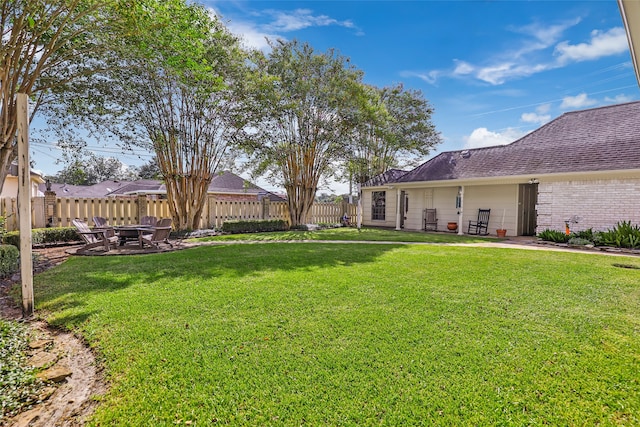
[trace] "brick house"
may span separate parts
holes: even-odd
[[[507,228],[507,235],[533,235],[547,228],[564,230],[566,220],[575,229],[607,229],[622,220],[640,224],[640,101],[566,113],[509,145],[444,152],[403,175],[395,171],[385,178],[377,177],[362,186],[363,224],[411,230],[423,230],[424,209],[436,208],[439,230],[445,230],[448,222],[459,223],[458,233],[466,233],[468,220],[475,220],[479,209],[490,209],[489,230],[491,235],[499,228]]]

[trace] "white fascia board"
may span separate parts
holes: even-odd
[[[618,3],[626,33],[629,45],[631,56],[635,71],[637,81],[640,86],[640,5],[640,1],[636,0],[618,0]]]

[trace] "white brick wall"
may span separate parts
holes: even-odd
[[[541,182],[538,187],[537,224],[537,232],[548,229],[564,230],[566,220],[574,216],[579,217],[579,222],[571,227],[576,230],[583,230],[589,228],[596,230],[605,230],[612,227],[619,221],[630,221],[635,224],[640,224],[640,179],[605,179],[601,180],[575,181]]]

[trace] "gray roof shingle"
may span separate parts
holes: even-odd
[[[397,179],[396,182],[431,181],[525,175],[539,175],[555,173],[604,171],[640,169],[640,101],[566,113],[509,145],[444,152]]]

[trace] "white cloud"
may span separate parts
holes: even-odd
[[[545,70],[549,69],[549,66],[544,64],[529,64],[503,63],[480,68],[474,77],[493,85],[499,85],[511,79],[529,76]]]
[[[464,61],[461,61],[455,60],[456,66],[453,72],[454,74],[459,75],[467,75],[472,73],[475,69],[475,67],[468,63]]]
[[[226,20],[216,11],[212,8],[209,8],[210,12],[224,21],[229,31],[239,37],[247,47],[266,51],[270,50],[267,40],[288,39],[281,34],[311,27],[316,27],[337,26],[356,30],[357,35],[363,34],[353,22],[349,20],[340,21],[325,15],[320,15],[314,16],[312,11],[308,9],[297,9],[291,12],[272,10],[261,11],[250,14],[253,18],[267,17],[270,22],[261,24],[250,20]]]
[[[351,20],[340,21],[325,15],[314,16],[312,11],[308,9],[297,9],[292,12],[288,12],[271,10],[265,12],[273,17],[274,21],[264,27],[273,31],[289,32],[311,27],[338,26],[349,28],[356,28]]]
[[[551,120],[551,115],[547,114],[550,110],[552,104],[542,104],[536,108],[535,112],[525,113],[521,114],[521,120],[527,123],[531,123],[541,125]]]
[[[541,115],[534,112],[532,113],[523,113],[521,116],[521,120],[527,123],[539,124],[543,124],[548,122],[551,118],[551,116],[549,115]]]
[[[597,100],[590,99],[586,93],[582,93],[576,96],[568,96],[563,98],[560,108],[565,109],[569,109],[582,108],[590,106],[597,104]]]
[[[441,75],[441,72],[437,70],[434,70],[424,73],[408,71],[399,72],[402,77],[416,77],[421,79],[430,84],[435,85],[439,76]]]
[[[625,103],[629,102],[634,101],[634,98],[630,96],[622,94],[619,94],[612,98],[613,97],[605,97],[605,102],[615,104]]]
[[[623,53],[628,50],[628,43],[625,31],[622,27],[615,27],[605,32],[598,30],[591,31],[591,40],[587,43],[580,43],[573,46],[566,41],[559,43],[556,47],[554,52],[557,56],[560,63],[575,62],[598,59],[602,57]]]
[[[476,148],[508,144],[518,139],[528,133],[514,128],[508,128],[501,132],[496,132],[490,131],[486,128],[482,127],[483,128],[477,128],[467,137],[465,137],[465,148],[469,149],[472,148]]]
[[[513,48],[490,56],[482,63],[474,64],[458,59],[454,60],[453,67],[448,70],[436,70],[422,74],[432,74],[440,77],[445,76],[455,78],[473,78],[496,86],[511,80],[530,76],[542,72],[563,67],[571,63],[589,60],[593,60],[606,56],[616,55],[628,51],[628,45],[625,32],[622,27],[615,27],[605,31],[595,30],[591,31],[589,41],[585,43],[572,44],[568,41],[558,42],[567,29],[576,25],[580,22],[580,18],[558,24],[543,26],[537,23],[517,28],[510,28],[514,32],[523,34],[528,38],[522,38],[514,44]],[[429,83],[436,83],[435,79]]]
[[[240,37],[244,45],[250,48],[265,51],[271,50],[267,40],[267,39],[271,40],[284,39],[281,36],[271,33],[264,32],[248,23],[229,22],[227,26],[230,32]]]
[[[513,31],[518,32],[532,36],[542,44],[546,46],[549,46],[553,44],[561,37],[565,30],[574,26],[581,22],[581,18],[577,18],[553,25],[543,26],[538,23],[534,23],[521,27],[512,29]]]

